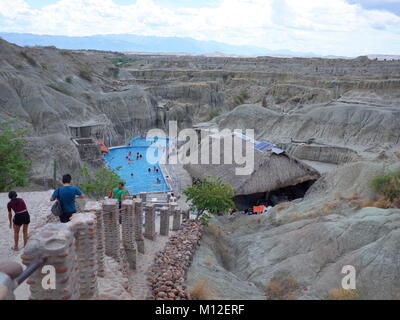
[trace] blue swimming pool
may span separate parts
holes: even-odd
[[[106,163],[111,169],[115,170],[119,167],[121,167],[119,171],[117,171],[121,178],[126,181],[126,187],[130,194],[135,194],[146,192],[158,192],[169,191],[170,189],[165,180],[158,162],[162,156],[168,142],[168,139],[147,140],[143,138],[135,138],[130,141],[126,147],[110,149],[110,153],[104,155]],[[141,154],[142,158],[137,159],[137,153]],[[158,169],[158,172],[155,172],[154,168]],[[130,161],[126,158],[128,157],[132,160]],[[151,172],[147,171],[151,168]]]

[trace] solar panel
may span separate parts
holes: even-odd
[[[262,142],[258,143],[255,147],[255,149],[261,151],[261,152],[265,152],[272,149],[275,146],[271,144],[266,142]]]

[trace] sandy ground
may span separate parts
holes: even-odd
[[[49,201],[52,191],[47,191],[45,192],[24,192],[18,193],[19,197],[25,199],[31,219],[31,223],[29,227],[29,233],[33,234],[37,228],[45,224],[48,216],[50,214],[51,202]],[[9,201],[8,197],[8,193],[0,193],[0,260],[5,261],[3,260],[15,261],[19,263],[21,262],[20,256],[23,250],[21,249],[18,253],[10,249],[14,245],[13,237],[13,230],[9,228],[7,205]],[[27,299],[29,295],[28,286],[24,283],[15,291],[17,299]],[[20,238],[19,247],[22,248],[23,244],[22,232],[20,232]]]
[[[106,258],[106,277],[99,280],[99,293],[108,293],[109,299],[124,299],[145,300],[149,292],[147,285],[147,272],[150,268],[154,260],[156,253],[164,249],[168,237],[158,235],[160,226],[159,217],[157,217],[156,224],[157,237],[155,241],[145,240],[145,255],[138,253],[137,258],[137,271],[129,271],[129,281],[131,289],[129,292],[124,291],[121,296],[121,286],[116,286],[116,281],[123,283],[122,275],[115,262],[110,258]],[[51,190],[44,192],[20,192],[18,196],[24,199],[28,207],[31,217],[30,234],[33,234],[37,228],[42,226],[46,223],[50,213],[51,203],[49,199],[51,195]],[[11,248],[13,244],[13,230],[9,229],[7,208],[8,198],[8,194],[4,193],[0,193],[0,261],[9,260],[21,263],[20,256],[23,250],[15,253]],[[29,290],[27,285],[24,283],[19,286],[15,292],[17,300],[25,300],[29,298]],[[20,243],[22,243],[22,232],[20,235]],[[170,223],[172,228],[172,216]],[[170,235],[174,234],[171,230]]]

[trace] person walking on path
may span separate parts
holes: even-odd
[[[63,214],[59,218],[61,223],[68,223],[73,214],[77,212],[76,203],[76,197],[81,198],[85,197],[81,190],[75,186],[71,185],[72,179],[71,175],[65,174],[62,179],[63,186],[55,190],[52,195],[50,201],[58,200],[61,206]]]
[[[26,246],[28,239],[28,227],[30,223],[30,216],[27,210],[27,207],[23,199],[18,197],[17,193],[14,191],[10,191],[8,196],[10,201],[7,205],[9,221],[9,225],[10,229],[14,228],[14,245],[11,249],[15,251],[19,251],[19,234],[21,226],[23,226],[23,233],[24,247]],[[12,210],[15,214],[13,219],[12,215]]]

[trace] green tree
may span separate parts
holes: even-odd
[[[25,130],[13,129],[11,125],[17,121],[15,119],[14,121],[0,122],[0,191],[4,192],[15,187],[22,187],[27,186],[27,182],[30,174],[31,161],[26,158],[23,152],[23,149],[26,143],[25,139],[23,137],[26,132]]]
[[[234,201],[233,203],[234,192],[233,188],[229,185],[222,183],[221,179],[211,179],[210,177],[206,177],[184,190],[183,192],[187,197],[188,200],[197,211],[197,219],[200,219],[204,225],[208,225],[209,220],[213,214],[214,215],[221,213],[226,213],[230,210],[235,208]],[[212,214],[211,216],[207,214],[206,213]]]
[[[112,188],[117,187],[119,182],[124,182],[116,172],[106,167],[99,168],[95,171],[90,170],[88,166],[84,165],[76,174],[73,175],[77,177],[77,183],[79,188],[88,196],[93,198],[100,199],[107,195]],[[117,168],[116,171],[117,171],[121,168]]]

